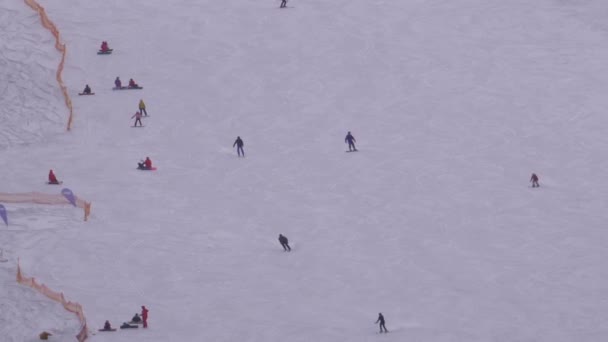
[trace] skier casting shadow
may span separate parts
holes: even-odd
[[[284,249],[284,251],[291,251],[291,249],[288,243],[288,238],[280,234],[278,238],[279,241],[281,245]]]
[[[234,143],[233,146],[234,148],[236,145],[237,149],[237,153],[239,157],[245,157],[244,151],[243,149],[244,143],[240,136],[237,136],[237,138]]]
[[[379,315],[377,321],[374,323],[377,324],[379,323],[380,331],[380,333],[384,333],[382,332],[388,333],[388,330],[386,329],[384,315],[383,317],[382,313],[379,313]]]
[[[345,143],[348,143],[349,147],[349,152],[356,151],[357,151],[355,144],[356,140],[355,139],[352,135],[350,131],[347,134],[346,138],[345,136]]]

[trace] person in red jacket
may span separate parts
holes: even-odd
[[[136,85],[136,82],[131,78],[129,81],[128,87],[131,88],[135,88],[139,87],[137,83]]]
[[[144,306],[140,307],[142,308],[141,316],[143,321],[143,328],[147,328],[148,327],[147,323],[148,315],[148,309]]]
[[[53,171],[54,170],[50,170],[48,177],[48,180],[49,184],[59,184],[59,182],[56,177]]]
[[[109,49],[107,41],[103,41],[101,45],[101,51],[103,52],[107,52]]]
[[[152,163],[149,157],[146,157],[145,161],[141,162],[138,163],[138,168],[141,169],[148,170],[152,169]]]

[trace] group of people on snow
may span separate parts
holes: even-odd
[[[118,89],[122,89],[122,82],[119,77],[120,76],[117,76],[114,82],[116,88]],[[128,88],[139,88],[139,85],[131,78],[128,83]]]
[[[141,306],[141,317],[137,312],[133,317],[130,322],[124,322],[120,327],[121,329],[138,328],[137,324],[142,324],[143,328],[148,328],[148,310],[145,306]],[[109,320],[106,320],[103,329],[99,329],[99,331],[116,331],[113,329]]]

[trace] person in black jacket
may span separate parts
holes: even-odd
[[[287,6],[286,7],[287,0],[282,0],[280,7],[281,8],[286,8]]]
[[[281,234],[280,234],[278,239],[280,243],[284,249],[284,251],[291,251],[291,249],[288,243],[288,241],[287,237],[286,237]]]
[[[357,151],[357,150],[354,143],[356,142],[355,138],[352,135],[350,131],[347,134],[346,138],[345,136],[345,143],[348,143],[349,147],[349,151]]]
[[[539,180],[538,176],[534,173],[533,172],[530,181],[532,183],[532,187],[539,187]]]
[[[237,136],[237,138],[234,143],[232,147],[236,146],[237,148],[237,153],[239,157],[243,157],[245,156],[243,148],[244,144],[242,138],[241,140],[240,136]]]
[[[379,315],[377,321],[374,323],[378,324],[379,322],[380,329],[380,333],[384,332],[387,333],[388,333],[388,331],[385,326],[385,320],[383,315],[381,314],[383,313],[379,313]]]

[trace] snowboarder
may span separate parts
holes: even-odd
[[[288,238],[280,234],[278,238],[279,241],[281,245],[284,249],[284,251],[291,251],[291,249],[288,243]]]
[[[133,127],[137,127],[137,123],[139,122],[140,126],[144,126],[143,125],[141,121],[142,115],[140,111],[138,111],[131,117],[136,119],[135,120]]]
[[[147,328],[148,327],[147,323],[148,313],[148,309],[144,306],[140,307],[142,308],[141,316],[143,321],[143,328]]]
[[[534,173],[532,173],[530,181],[532,183],[532,187],[539,187],[539,180],[538,176]]]
[[[126,322],[122,322],[124,323],[119,327],[122,329],[138,328],[138,326],[136,325],[131,325]]]
[[[385,326],[385,320],[383,315],[381,314],[383,313],[379,313],[379,315],[377,321],[374,323],[377,324],[379,323],[380,329],[380,333],[384,332],[387,333],[388,333],[388,331]]]
[[[152,163],[149,157],[146,157],[145,161],[138,163],[138,168],[141,169],[148,170],[152,169]]]
[[[59,184],[59,182],[56,177],[52,169],[49,172],[48,179],[48,183],[51,184]]]
[[[287,6],[286,7],[287,0],[282,0],[280,7],[281,8],[286,8]]]
[[[141,323],[141,318],[137,312],[133,317],[131,321],[133,323]]]
[[[107,331],[111,331],[112,329],[110,322],[107,320],[106,319],[104,326],[105,327],[101,330]]]
[[[120,79],[118,78],[120,77],[116,77],[115,81],[114,84],[115,82],[115,87],[118,89],[122,89],[121,83],[122,84]]]
[[[91,89],[88,84],[87,84],[84,89],[83,92],[83,94],[91,94]]]
[[[100,51],[103,52],[108,52],[109,50],[108,44],[107,41],[103,41],[101,45],[101,47]]]
[[[239,157],[243,157],[245,156],[244,153],[243,147],[244,145],[243,140],[239,137],[241,136],[237,136],[237,138],[234,143],[233,146],[234,148],[236,145],[237,149],[237,153]]]
[[[146,109],[146,106],[142,98],[141,100],[140,98],[139,107],[140,112],[144,113],[146,117],[147,116],[148,116]]]
[[[132,78],[129,81],[128,87],[131,88],[135,88],[139,87]]]
[[[355,144],[356,140],[355,139],[352,135],[350,131],[347,134],[346,138],[345,136],[345,143],[348,143],[349,147],[349,152],[356,151],[357,151]]]

